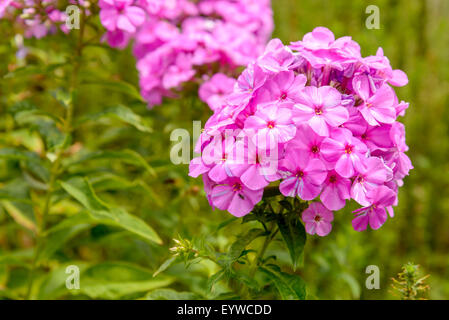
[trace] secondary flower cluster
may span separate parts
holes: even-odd
[[[332,211],[343,209],[348,199],[353,199],[363,207],[356,211],[352,224],[356,231],[365,230],[369,224],[372,229],[379,229],[387,219],[387,212],[393,217],[393,208],[397,203],[398,187],[402,185],[402,180],[413,166],[405,153],[408,149],[405,143],[405,130],[403,125],[395,120],[403,115],[409,103],[399,102],[391,86],[402,86],[407,84],[408,78],[401,70],[393,70],[380,47],[375,56],[361,57],[359,45],[349,37],[335,38],[331,31],[321,26],[304,36],[303,40],[284,46],[280,40],[274,39],[267,46],[265,52],[242,73],[232,91],[206,124],[195,151],[202,156],[192,159],[190,166],[190,175],[194,177],[202,175],[208,199],[211,205],[239,217],[248,214],[263,197],[264,190],[270,183],[280,180],[279,192],[288,197],[298,197],[307,201],[320,198],[304,211],[302,216],[308,233],[323,236],[331,231]],[[224,85],[225,81],[216,81]]]
[[[0,19],[7,19],[14,22],[14,23],[19,29],[23,29],[24,36],[28,38],[34,37],[38,39],[61,30],[66,33],[70,31],[65,24],[67,17],[65,10],[68,4],[70,4],[81,5],[87,8],[89,3],[84,0],[71,0],[66,3],[65,7],[59,6],[60,2],[57,0],[2,0],[0,3]]]
[[[132,38],[134,42],[134,54],[138,60],[137,65],[140,80],[141,94],[148,102],[149,106],[160,104],[163,97],[172,97],[187,81],[198,82],[208,81],[208,77],[218,72],[231,73],[237,66],[245,66],[263,52],[264,47],[270,36],[273,25],[270,0],[103,0],[99,0],[100,19],[107,31],[104,37],[112,47],[124,48]],[[216,87],[214,78],[211,85],[202,90],[201,97],[207,102],[211,101],[209,94],[211,87],[214,93],[225,94],[220,87]]]

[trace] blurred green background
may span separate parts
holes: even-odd
[[[297,272],[306,280],[310,298],[325,299],[395,299],[390,292],[391,278],[401,271],[401,266],[410,261],[420,265],[424,274],[430,274],[430,299],[449,299],[449,117],[444,107],[449,107],[449,1],[439,0],[326,1],[322,0],[273,0],[275,24],[274,36],[286,43],[298,40],[317,26],[327,26],[338,37],[349,35],[361,45],[363,55],[374,55],[378,47],[382,46],[393,67],[404,70],[409,76],[409,85],[396,89],[399,99],[411,102],[406,117],[399,119],[406,124],[408,152],[415,168],[404,181],[394,219],[390,219],[377,231],[355,232],[351,226],[353,203],[337,213],[332,233],[324,238],[309,236],[305,249],[304,262]],[[176,128],[184,128],[192,132],[192,120],[207,120],[211,112],[191,94],[150,110],[142,103],[125,95],[97,86],[83,86],[79,88],[75,118],[119,102],[132,108],[153,128],[151,133],[140,132],[131,127],[109,120],[84,124],[74,132],[75,145],[71,150],[75,156],[90,151],[131,149],[141,154],[156,171],[156,178],[131,165],[100,159],[69,168],[62,178],[80,174],[87,175],[100,199],[125,208],[151,225],[163,239],[165,245],[159,246],[112,227],[90,223],[64,233],[47,252],[48,260],[38,269],[33,295],[38,298],[140,298],[149,288],[106,295],[98,288],[115,280],[114,275],[122,274],[121,282],[134,283],[151,275],[170,254],[169,249],[177,237],[205,241],[221,252],[226,250],[239,232],[248,228],[225,212],[211,210],[202,191],[202,180],[187,177],[188,165],[173,166],[169,160],[170,132]],[[2,81],[0,88],[0,147],[13,145],[41,153],[42,145],[37,136],[14,126],[9,114],[4,116],[8,107],[27,98],[46,111],[57,113],[61,111],[48,92],[66,84],[67,76],[62,69],[56,78],[41,75]],[[0,297],[19,298],[25,295],[27,278],[35,244],[34,229],[17,223],[17,218],[0,208]],[[80,73],[81,79],[103,78],[121,80],[137,85],[135,62],[130,50],[119,51],[103,46],[85,47]],[[182,291],[193,292],[203,298],[215,298],[207,289],[207,278],[218,270],[213,263],[204,262],[186,269],[183,264],[174,265],[165,272],[167,282],[159,285]],[[26,40],[25,45],[31,49],[26,64],[49,65],[63,61],[71,54],[76,39],[60,35],[39,40]],[[101,264],[100,272],[90,269],[91,290],[75,294],[64,289],[65,266],[76,263],[82,270]],[[18,66],[12,49],[14,32],[3,21],[0,43],[1,77]],[[55,225],[80,210],[80,205],[57,190],[57,197],[50,213],[50,224]],[[21,175],[21,166],[15,162],[0,160],[0,186],[5,187],[14,178]],[[290,269],[289,255],[279,238],[269,247],[267,255],[277,254],[279,264]],[[367,265],[377,265],[380,270],[380,290],[368,290],[365,286]],[[380,29],[367,30],[365,8],[372,3],[380,8]],[[30,195],[42,203],[42,192],[32,191]],[[217,228],[225,221],[231,223],[226,228]]]

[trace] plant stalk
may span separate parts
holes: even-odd
[[[37,230],[36,249],[33,258],[32,265],[30,270],[26,295],[28,301],[31,297],[31,293],[39,258],[42,248],[45,243],[46,232],[51,203],[51,198],[53,194],[59,174],[62,158],[67,147],[64,141],[64,145],[60,148],[56,154],[56,157],[51,166],[50,173],[50,178],[47,192],[45,197],[41,220]],[[69,90],[72,98],[71,101],[67,107],[66,115],[65,115],[63,132],[67,134],[66,139],[72,130],[72,124],[74,108],[74,103],[73,94],[76,88],[78,79],[78,75],[80,64],[80,59],[82,55],[83,45],[83,41],[85,26],[85,14],[84,9],[81,9],[81,14],[80,31],[75,52],[73,68],[70,79]]]
[[[250,278],[254,278],[256,272],[261,260],[262,260],[269,245],[276,235],[278,233],[279,229],[277,228],[274,232],[275,224],[273,221],[269,230],[269,234],[267,234],[261,247],[252,263],[251,268],[250,266],[249,276]],[[244,296],[248,296],[248,289],[246,286],[242,291],[242,295]]]

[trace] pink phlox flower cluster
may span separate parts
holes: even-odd
[[[375,56],[361,57],[359,45],[349,37],[336,39],[330,30],[319,26],[301,40],[285,47],[279,39],[272,40],[267,46],[264,53],[248,66],[237,80],[231,93],[224,95],[222,85],[225,81],[217,74],[205,90],[216,110],[206,124],[195,149],[200,156],[193,159],[190,165],[190,176],[197,177],[202,175],[207,196],[211,206],[227,211],[238,217],[248,214],[261,199],[265,187],[278,185],[280,193],[287,197],[297,197],[306,201],[313,201],[302,216],[308,233],[323,236],[330,232],[333,212],[342,209],[351,198],[363,207],[355,212],[352,225],[356,231],[366,230],[368,224],[373,230],[381,227],[387,219],[387,212],[393,215],[393,206],[397,205],[398,188],[413,167],[405,152],[409,149],[405,143],[405,128],[396,118],[405,114],[408,104],[398,100],[392,86],[404,86],[408,81],[404,72],[392,69],[381,48]]]
[[[233,74],[237,67],[246,65],[262,53],[271,33],[273,26],[271,5],[269,0],[99,0],[100,20],[107,31],[104,37],[111,47],[124,48],[133,40],[133,51],[137,61],[137,69],[139,74],[141,93],[150,107],[161,103],[164,97],[174,97],[184,84],[191,82],[201,84],[200,97],[214,110],[222,105],[221,96],[231,92],[234,84],[232,77],[225,77]],[[217,78],[214,74],[221,74]]]
[[[7,19],[13,21],[16,26],[22,29],[25,37],[30,38],[34,37],[40,39],[50,34],[54,34],[59,30],[65,33],[70,31],[67,27],[66,23],[67,15],[65,11],[67,6],[61,6],[57,0],[2,0],[0,3],[0,19]],[[87,8],[90,5],[84,0],[70,0],[69,3]],[[89,14],[88,9],[85,13]]]

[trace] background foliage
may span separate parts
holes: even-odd
[[[24,42],[30,51],[26,61],[16,58],[12,29],[4,20],[0,25],[0,185],[0,296],[4,298],[143,298],[213,298],[232,297],[229,292],[245,297],[249,292],[241,292],[242,282],[251,288],[251,279],[228,278],[221,264],[211,261],[226,253],[238,275],[240,254],[253,256],[251,249],[260,247],[263,241],[254,230],[249,247],[237,236],[261,225],[256,222],[242,223],[227,213],[211,210],[202,191],[202,181],[187,177],[187,165],[173,165],[169,159],[170,132],[177,127],[192,131],[192,120],[207,120],[210,114],[206,106],[198,101],[193,92],[149,111],[138,94],[135,66],[130,50],[118,51],[99,44],[96,31],[86,26],[86,38],[91,41],[81,48],[77,40],[77,32]],[[390,220],[378,231],[355,232],[351,226],[351,205],[338,212],[331,234],[325,238],[309,237],[296,271],[292,269],[288,251],[279,235],[272,240],[265,257],[275,255],[282,270],[272,267],[262,271],[259,276],[266,285],[255,298],[302,298],[302,283],[285,288],[273,288],[272,278],[278,286],[290,283],[283,272],[300,275],[306,281],[308,298],[329,299],[390,299],[396,297],[390,293],[391,280],[406,262],[414,261],[429,275],[429,297],[433,299],[449,298],[449,190],[449,118],[445,110],[449,102],[449,3],[443,0],[319,1],[273,0],[276,27],[274,34],[286,43],[298,39],[318,25],[329,27],[337,36],[350,35],[361,44],[363,55],[374,54],[378,46],[382,46],[393,67],[402,69],[408,74],[410,83],[397,91],[400,98],[411,103],[404,121],[407,129],[408,154],[415,167],[401,189],[395,218]],[[381,290],[365,289],[365,267],[378,264],[381,272]],[[379,5],[381,30],[368,30],[365,26],[367,4]],[[78,265],[81,271],[81,290],[66,290],[67,265]],[[163,263],[174,255],[168,248],[175,247],[180,256],[190,263],[188,269],[179,258],[169,265]],[[48,214],[43,232],[39,232],[46,210]],[[34,280],[29,291],[30,273]],[[73,106],[73,118],[67,124]],[[94,18],[91,26],[99,26]]]

